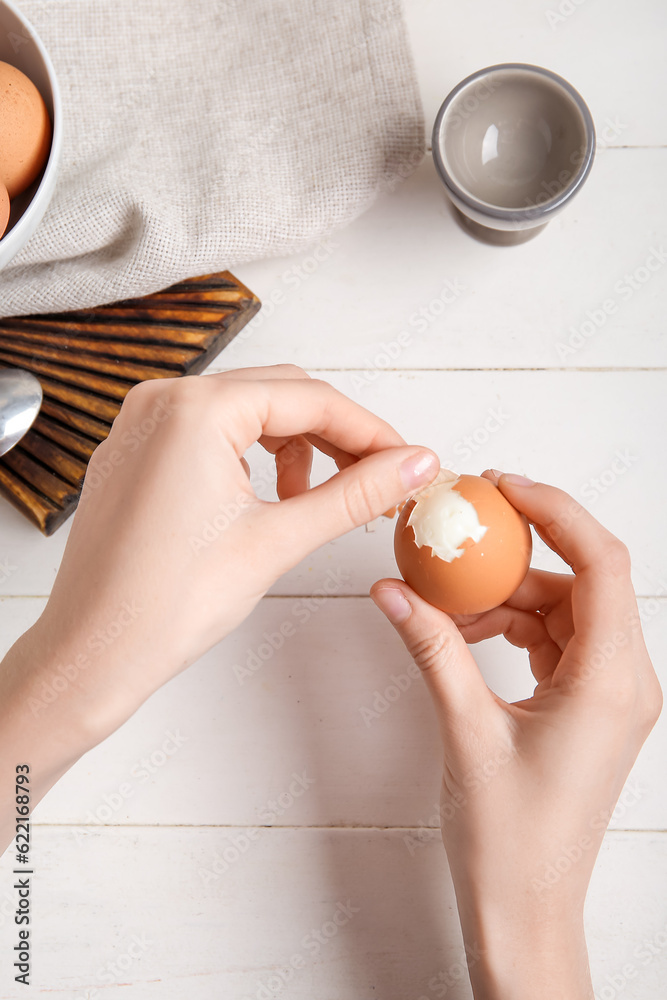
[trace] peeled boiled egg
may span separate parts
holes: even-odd
[[[24,191],[37,177],[45,165],[50,152],[52,131],[50,117],[42,96],[29,78],[14,66],[0,61],[0,179],[6,188],[10,199]]]
[[[0,182],[0,239],[5,232],[9,220],[10,212],[10,203],[8,193],[6,188],[2,182]]]
[[[484,478],[441,470],[435,481],[408,500],[399,515],[394,538],[395,556],[401,576],[415,592],[431,604],[448,613],[461,615],[476,614],[492,609],[506,601],[522,582],[528,570],[532,551],[531,533],[527,519],[512,506],[494,484]]]

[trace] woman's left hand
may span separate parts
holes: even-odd
[[[55,584],[43,615],[29,634],[36,669],[35,692],[58,676],[58,664],[71,665],[70,696],[75,694],[100,739],[122,723],[151,693],[241,623],[277,578],[322,544],[374,518],[434,478],[440,465],[432,451],[408,446],[393,428],[324,382],[311,379],[302,370],[288,365],[140,383],[129,392],[107,440],[98,447],[90,462],[79,507]],[[257,441],[275,456],[279,502],[260,501],[253,490],[244,454]],[[340,470],[322,485],[308,488],[313,446],[332,456]],[[77,671],[77,659],[83,657],[87,666]]]

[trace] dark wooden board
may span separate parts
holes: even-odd
[[[199,374],[259,310],[260,301],[228,271],[182,281],[159,293],[85,311],[0,319],[0,366],[20,367],[34,373],[40,380],[45,398],[36,422],[20,443],[0,460],[0,491],[47,536],[53,533],[76,508],[88,460],[99,443],[106,438],[128,390],[141,380]]]

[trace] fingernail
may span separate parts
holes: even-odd
[[[392,624],[398,625],[405,621],[410,615],[412,610],[411,606],[400,590],[392,588],[383,587],[375,591],[371,596],[375,603],[386,616]]]
[[[503,482],[512,485],[524,487],[527,487],[535,485],[535,481],[523,476],[514,474],[502,474]]]
[[[401,479],[406,490],[411,491],[420,486],[428,484],[434,479],[440,468],[439,459],[431,452],[419,452],[406,459],[400,466]]]
[[[485,478],[492,483],[497,486],[499,479],[503,472],[495,469],[486,469],[482,475],[484,479]]]

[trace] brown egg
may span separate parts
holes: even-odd
[[[476,614],[492,609],[507,600],[523,580],[528,570],[532,549],[531,533],[527,519],[508,502],[496,486],[484,478],[467,475],[458,477],[443,470],[436,482],[408,500],[398,519],[395,532],[395,555],[400,573],[411,588],[432,605],[451,614]]]
[[[9,220],[10,210],[10,203],[8,193],[6,187],[0,181],[0,239],[5,232]]]
[[[38,90],[28,77],[8,63],[0,62],[0,179],[7,189],[10,199],[24,191],[37,177],[47,162],[51,145],[51,124],[47,108]]]

